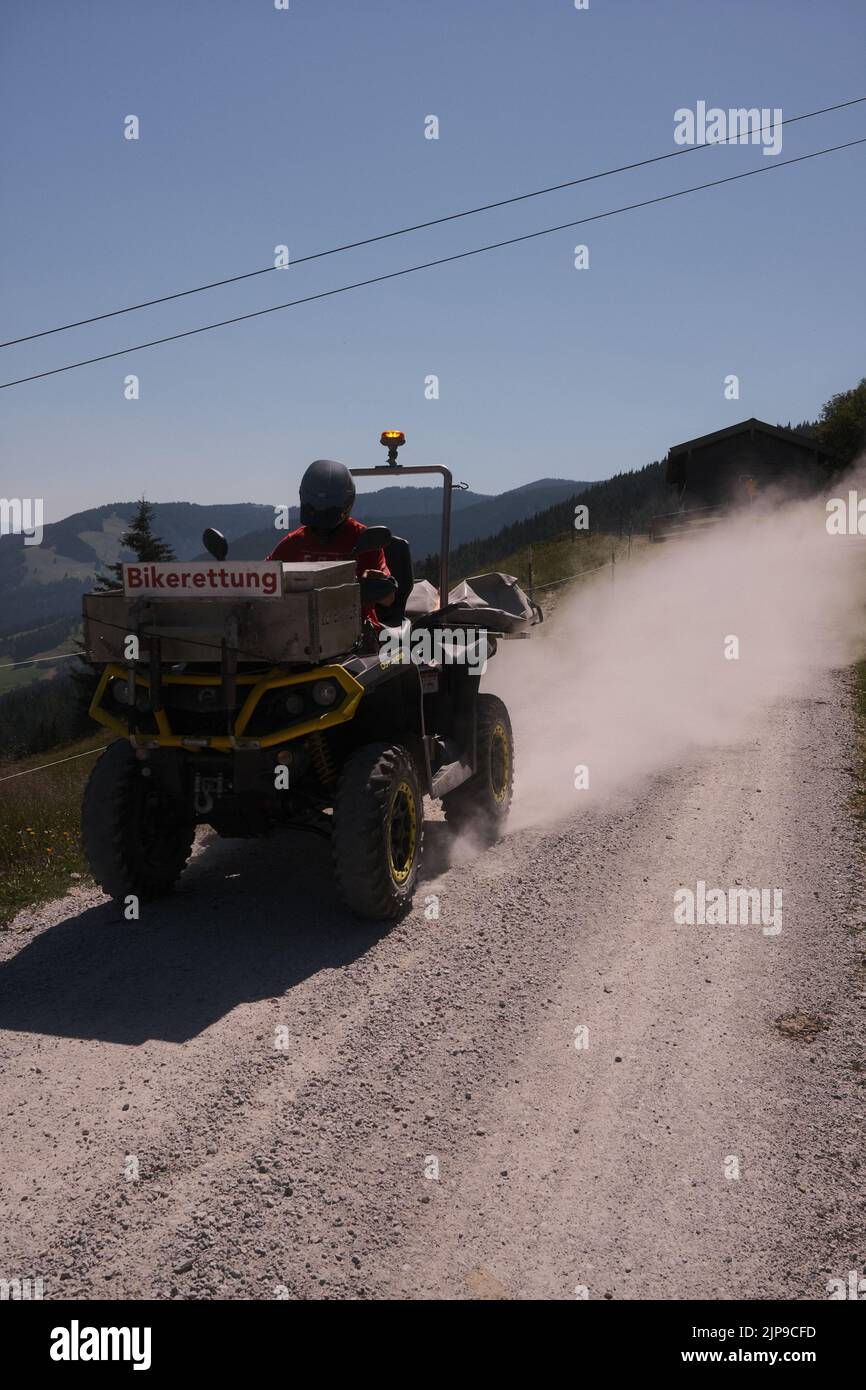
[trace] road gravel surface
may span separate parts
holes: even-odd
[[[203,839],[177,893],[133,921],[83,883],[61,900],[26,911],[0,935],[0,1049],[4,1119],[0,1131],[0,1276],[43,1278],[45,1298],[310,1299],[827,1299],[829,1281],[863,1269],[864,911],[861,832],[852,808],[857,756],[850,675],[817,676],[808,695],[774,704],[739,744],[711,749],[594,805],[575,792],[573,812],[553,825],[521,829],[482,854],[454,842],[441,820],[429,824],[425,880],[411,915],[388,931],[352,919],[337,901],[326,843],[290,835],[264,843]],[[697,882],[781,889],[783,929],[676,924],[672,895]]]

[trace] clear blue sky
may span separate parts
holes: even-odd
[[[786,116],[865,93],[866,10],[859,0],[591,0],[587,12],[564,0],[299,0],[282,13],[268,0],[5,0],[2,16],[3,339],[269,263],[279,242],[297,255],[673,148],[674,110],[695,105],[782,107]],[[398,425],[409,435],[404,462],[447,462],[479,491],[500,491],[542,475],[600,478],[662,457],[670,444],[756,414],[773,422],[812,416],[831,393],[853,385],[864,373],[864,147],[573,231],[2,392],[3,495],[44,496],[47,521],[91,505],[145,493],[154,500],[293,502],[302,468],[317,455],[361,465],[379,462],[379,430]],[[2,380],[774,161],[749,146],[717,149],[1,352]],[[866,106],[786,129],[781,159],[866,133]],[[590,270],[573,269],[574,243],[590,245]],[[124,401],[123,377],[139,374],[141,400]],[[724,400],[723,377],[740,375],[740,401]],[[140,141],[122,139],[124,116],[140,117]],[[440,400],[424,400],[424,377],[440,376]],[[439,116],[440,140],[424,139],[426,115]]]

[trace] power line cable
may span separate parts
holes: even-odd
[[[656,204],[816,158],[866,143],[866,136],[787,160],[779,161],[737,174],[631,204],[462,252],[373,277],[276,305],[85,359],[0,384],[0,390],[59,374],[156,346],[327,298],[524,242]]]
[[[640,168],[718,145],[740,143],[738,135],[721,140],[686,147],[564,182],[474,207],[300,257],[290,262],[292,267],[457,220]],[[2,342],[0,349],[94,323],[273,272],[279,267],[270,265],[256,270],[227,277],[195,287],[161,296]],[[759,128],[756,134],[816,117],[864,102],[866,97],[860,97],[805,113]]]

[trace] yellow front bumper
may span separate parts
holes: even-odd
[[[327,666],[291,676],[274,667],[264,675],[239,673],[236,678],[237,685],[251,687],[239,711],[231,734],[203,737],[174,734],[166,710],[161,708],[154,716],[158,732],[129,734],[126,723],[102,705],[110,681],[114,679],[126,680],[129,672],[122,666],[110,665],[105,668],[90,707],[90,717],[136,744],[154,747],[184,748],[191,752],[206,749],[226,751],[245,746],[271,747],[350,720],[354,715],[363,693],[363,688],[342,666]],[[310,683],[328,678],[336,681],[348,697],[338,708],[323,711],[321,715],[252,739],[245,739],[244,734],[260,700],[269,692],[277,688]],[[220,686],[222,678],[219,674],[163,674],[161,685]],[[136,684],[149,692],[150,682],[145,674],[136,673]]]

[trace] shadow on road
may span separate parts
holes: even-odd
[[[43,930],[0,968],[0,1028],[133,1045],[155,1038],[178,1043],[191,1039],[241,1003],[281,996],[312,975],[352,964],[387,933],[388,925],[355,919],[338,900],[328,843],[318,838],[289,834],[264,841],[212,841],[192,860],[176,892],[169,898],[142,905],[140,921],[128,923],[115,903],[93,907]],[[425,857],[425,878],[447,865],[445,826],[432,825]]]

